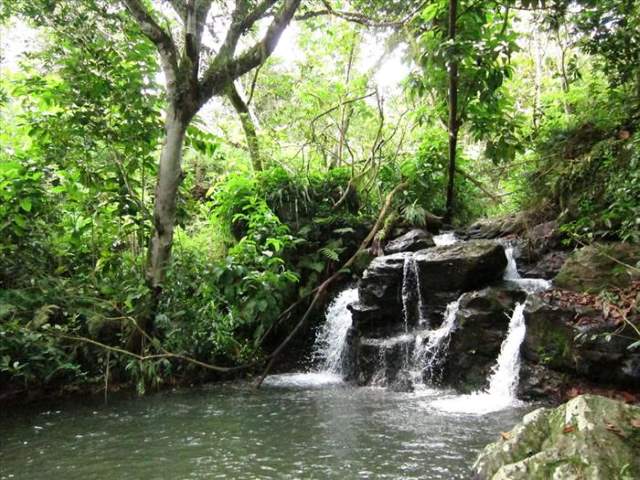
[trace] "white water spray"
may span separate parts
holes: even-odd
[[[441,364],[449,344],[451,334],[455,328],[455,322],[459,307],[459,299],[447,305],[442,325],[437,329],[428,331],[422,334],[416,335],[416,340],[413,355],[413,367],[412,378],[414,384],[421,384],[433,381],[437,369]]]
[[[455,244],[458,240],[454,232],[444,232],[440,234],[433,237],[434,242],[436,246],[442,246]]]
[[[545,279],[533,278],[522,278],[517,269],[517,264],[515,258],[513,246],[507,246],[505,249],[505,254],[508,262],[503,277],[504,280],[517,284],[519,288],[528,293],[534,293],[548,290],[551,286],[551,282]]]
[[[343,372],[343,356],[346,344],[347,333],[352,324],[352,320],[351,313],[347,307],[358,300],[358,293],[357,288],[348,288],[340,293],[332,302],[327,309],[326,314],[326,320],[316,338],[313,350],[313,357],[319,371],[341,375]]]
[[[433,402],[432,406],[439,410],[453,413],[484,414],[519,405],[516,395],[519,381],[520,359],[520,347],[524,339],[526,331],[524,316],[524,304],[517,304],[510,319],[507,335],[501,346],[501,350],[493,370],[487,390],[440,400]]]

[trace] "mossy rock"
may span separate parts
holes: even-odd
[[[637,269],[638,262],[640,262],[640,246],[628,243],[598,243],[582,248],[574,252],[567,260],[554,280],[555,287],[580,292],[597,293],[612,288],[626,288],[632,281],[640,279],[640,274]],[[624,263],[634,268],[625,267]]]
[[[629,479],[640,478],[640,407],[628,405],[618,401],[595,395],[581,395],[554,409],[542,408],[528,414],[512,431],[502,435],[502,439],[485,447],[472,467],[476,478],[482,480],[580,480]]]

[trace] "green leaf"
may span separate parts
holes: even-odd
[[[26,212],[30,212],[32,208],[32,203],[31,199],[27,198],[25,198],[20,200],[20,207]]]

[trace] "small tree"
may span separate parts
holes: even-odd
[[[488,145],[494,155],[507,155],[511,149],[508,126],[504,125],[502,114],[505,108],[505,97],[499,89],[511,72],[510,55],[515,46],[515,36],[509,28],[509,8],[498,2],[474,2],[470,0],[434,0],[425,7],[419,20],[414,23],[416,40],[413,44],[413,55],[420,67],[420,72],[412,77],[413,90],[418,94],[430,98],[434,108],[435,117],[447,126],[449,136],[446,220],[451,222],[454,212],[455,175],[457,171],[456,158],[459,130],[466,122],[475,136],[484,140],[491,139]]]
[[[234,80],[265,62],[275,48],[282,33],[291,20],[301,0],[235,0],[235,5],[228,17],[229,25],[217,53],[213,55],[206,55],[202,40],[204,29],[210,27],[210,12],[214,2],[210,0],[170,0],[170,4],[180,19],[180,42],[176,41],[171,31],[160,24],[158,11],[142,0],[121,0],[139,26],[142,32],[157,47],[166,81],[167,104],[165,118],[165,138],[160,158],[153,217],[154,231],[150,246],[147,274],[150,285],[156,293],[160,292],[171,252],[176,214],[176,206],[179,186],[183,177],[181,167],[182,151],[187,127],[196,114],[213,96],[226,94]],[[258,21],[271,16],[271,22],[262,38],[249,48],[237,55],[240,40]]]

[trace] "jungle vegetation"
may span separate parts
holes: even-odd
[[[438,220],[457,228],[482,217],[526,210],[541,220],[558,218],[569,242],[589,243],[600,238],[640,242],[640,4],[632,0],[409,0],[73,0],[17,0],[0,5],[3,39],[0,91],[0,384],[5,392],[70,390],[102,385],[106,375],[113,384],[136,385],[140,392],[159,385],[259,370],[288,335],[328,278],[347,277],[358,270],[362,245],[375,248],[394,222],[425,226]],[[34,42],[11,41],[19,32],[28,32]]]

